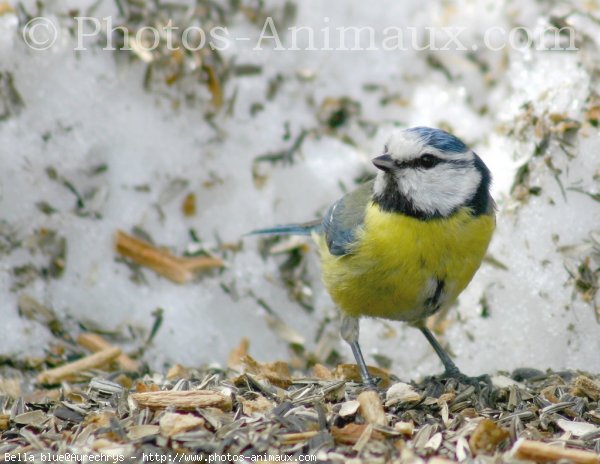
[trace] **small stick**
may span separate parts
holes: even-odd
[[[305,431],[307,432],[289,433],[280,435],[279,440],[282,445],[293,445],[299,443],[304,442],[316,436],[320,432],[316,431]]]
[[[355,445],[363,436],[363,438],[369,435],[370,439],[379,440],[385,440],[385,435],[379,431],[373,428],[372,424],[362,424],[350,423],[341,428],[333,426],[331,432],[336,443]]]
[[[369,424],[387,426],[387,421],[386,416],[378,394],[375,391],[367,390],[358,395],[357,399],[360,404],[359,412]]]
[[[174,256],[167,251],[130,235],[122,231],[117,231],[115,238],[115,244],[116,250],[119,254],[132,260],[139,265],[150,268],[159,274],[178,284],[182,284],[191,280],[194,276],[194,272],[201,269],[220,267],[224,265],[223,261],[217,258],[201,257],[180,257]]]
[[[316,378],[324,380],[333,380],[334,376],[332,372],[325,366],[319,363],[318,363],[314,365],[313,370],[313,374]]]
[[[515,443],[513,450],[514,457],[518,459],[524,459],[539,462],[565,460],[578,464],[600,464],[600,455],[593,452],[582,450],[563,448],[540,442],[521,439]]]
[[[121,354],[121,350],[116,347],[109,347],[98,352],[75,361],[55,368],[46,370],[40,373],[36,379],[37,383],[44,384],[54,384],[58,383],[62,380],[68,379],[83,371],[93,368],[99,367],[109,362],[114,360]]]
[[[167,391],[143,392],[130,394],[130,397],[142,407],[148,407],[151,409],[163,409],[172,406],[177,410],[192,411],[198,408],[215,407],[224,410],[230,410],[232,406],[231,398],[225,396],[219,393],[207,390],[185,391],[176,391],[171,390]]]
[[[369,441],[373,432],[373,426],[372,424],[368,424],[364,429],[362,433],[356,442],[352,449],[360,453],[365,446]]]
[[[80,334],[76,342],[83,347],[93,352],[97,352],[113,346],[111,344],[98,334],[88,332]],[[139,364],[127,355],[123,353],[118,356],[117,361],[122,370],[129,372],[136,372],[139,368]]]
[[[244,365],[243,360],[248,354],[250,343],[248,338],[244,337],[240,342],[238,346],[233,349],[229,354],[227,360],[227,366],[231,369],[242,370]]]

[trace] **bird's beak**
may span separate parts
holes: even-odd
[[[385,154],[377,157],[372,160],[372,162],[375,166],[377,168],[385,172],[387,172],[393,169],[395,165],[390,155]]]

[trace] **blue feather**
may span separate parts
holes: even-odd
[[[355,243],[357,230],[362,226],[367,205],[370,201],[372,196],[374,181],[369,181],[343,197],[330,207],[323,220],[323,228],[330,253],[336,256],[342,256],[351,253]]]
[[[440,129],[425,127],[414,127],[407,129],[407,131],[417,133],[425,144],[445,152],[463,153],[468,150],[468,147],[458,138]]]
[[[244,235],[309,235],[320,230],[321,228],[321,221],[312,221],[307,223],[279,225],[268,228],[251,231]]]
[[[329,252],[337,257],[351,253],[356,239],[356,232],[363,224],[366,208],[372,196],[374,181],[369,181],[344,196],[330,207],[322,221],[318,220],[305,223],[280,225],[268,228],[253,231],[245,235],[310,235],[314,232],[319,233],[324,233]]]

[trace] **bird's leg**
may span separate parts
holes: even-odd
[[[431,332],[427,327],[419,327],[419,328],[433,348],[443,364],[445,369],[444,375],[450,377],[454,377],[462,375],[459,369]]]
[[[465,375],[462,373],[428,328],[424,326],[419,327],[419,328],[431,345],[442,362],[445,369],[443,377],[450,378],[454,378],[467,384],[478,385],[480,380],[484,381],[487,385],[491,383],[489,376],[485,375],[473,378]]]
[[[359,319],[350,316],[342,315],[342,319],[340,331],[341,337],[350,345],[364,383],[369,386],[375,386],[376,384],[374,380],[369,373],[358,342],[359,334]]]

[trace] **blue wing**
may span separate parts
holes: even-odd
[[[352,253],[352,246],[356,239],[356,233],[363,223],[367,205],[371,201],[374,181],[370,181],[344,196],[330,207],[322,221],[320,220],[296,224],[286,224],[253,231],[246,235],[269,234],[310,235],[314,232],[324,233],[329,251],[332,255],[340,256]]]
[[[333,255],[340,256],[352,253],[352,246],[356,239],[356,232],[363,224],[367,206],[372,197],[374,180],[362,185],[355,190],[347,194],[331,206],[327,212],[322,222],[322,227],[330,253]]]
[[[286,235],[311,235],[313,231],[318,232],[321,230],[321,220],[312,221],[304,223],[292,224],[279,225],[263,229],[255,230],[246,234],[247,235],[279,235],[277,234]]]

